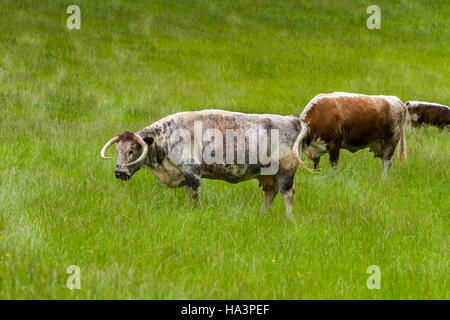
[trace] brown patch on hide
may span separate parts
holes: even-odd
[[[276,181],[274,176],[259,176],[258,178],[259,182],[259,186],[261,186],[264,192],[265,191],[272,190],[276,188]]]
[[[119,137],[119,141],[122,141],[133,140],[135,136],[135,134],[131,132],[127,131],[123,133],[118,136]]]

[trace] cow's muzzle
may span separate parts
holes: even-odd
[[[114,173],[116,178],[123,180],[129,180],[131,176],[131,175],[123,171],[114,170],[116,171]]]

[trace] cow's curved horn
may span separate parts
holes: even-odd
[[[111,159],[111,157],[106,157],[105,154],[106,151],[111,145],[119,140],[119,137],[117,136],[113,138],[105,144],[101,151],[101,157],[104,159]]]
[[[148,151],[148,147],[146,143],[145,143],[143,139],[136,135],[134,135],[133,138],[133,140],[140,144],[143,148],[142,154],[141,155],[138,159],[132,162],[123,164],[126,166],[130,166],[135,164],[143,160],[146,156]]]

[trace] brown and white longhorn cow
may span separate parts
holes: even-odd
[[[300,116],[303,126],[302,131],[297,140],[294,149],[299,146],[309,159],[313,160],[315,170],[319,168],[320,157],[326,153],[330,153],[330,162],[334,166],[338,163],[340,148],[355,152],[368,146],[375,157],[381,158],[384,174],[388,174],[393,161],[396,146],[400,139],[398,155],[400,161],[404,161],[406,157],[406,145],[404,127],[407,111],[405,106],[400,99],[394,96],[376,96],[339,92],[324,94],[319,94],[310,101]]]

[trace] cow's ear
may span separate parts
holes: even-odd
[[[152,137],[145,137],[143,140],[146,142],[148,146],[151,146],[154,141],[154,138]]]

